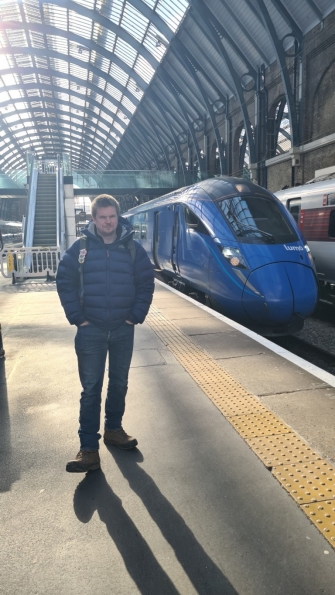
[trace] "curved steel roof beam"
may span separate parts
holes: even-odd
[[[54,84],[28,83],[23,83],[23,86],[19,83],[15,85],[9,85],[0,89],[6,92],[19,89],[23,91],[30,89],[38,89],[41,91],[51,91],[54,93],[64,93],[68,95],[76,97],[82,101],[90,102],[96,107],[101,110],[105,106],[89,96],[79,93],[75,90],[70,88],[67,89],[63,87]],[[123,112],[128,118],[130,120],[133,114],[123,106],[120,102],[114,101],[112,97],[103,92],[90,83],[89,85],[81,85],[81,87],[88,88],[110,101],[116,108]],[[106,112],[122,126],[125,126],[124,121],[116,114],[107,108],[102,111]],[[0,107],[7,104],[8,105],[18,101],[17,97],[16,99],[6,100],[6,102],[0,102]],[[73,77],[71,79],[70,74],[62,77],[72,82],[76,82],[80,80]],[[53,97],[36,96],[41,100],[46,101],[52,101]],[[44,74],[42,69],[33,69],[34,73]],[[12,69],[7,71],[9,73],[16,73],[20,74],[17,69]],[[1,71],[0,76],[2,76],[5,71]],[[23,97],[18,100],[24,100],[24,97]]]
[[[315,0],[306,0],[307,3],[311,9],[320,21],[322,22],[323,18],[323,16],[322,12],[314,1]]]
[[[191,111],[195,112],[197,118],[199,117],[199,113],[203,113],[204,107],[203,103],[198,98],[198,106],[194,101],[194,97],[190,90],[188,86],[184,88],[181,87],[176,77],[173,76],[173,74],[178,74],[180,79],[182,78],[182,75],[174,69],[168,64],[162,64],[161,68],[157,73],[157,78],[159,78],[159,71],[162,70],[167,73],[171,80],[173,80],[180,91],[179,91],[182,96],[184,101],[189,107]],[[178,56],[179,63],[183,70],[185,67]],[[210,84],[216,88],[215,83],[210,82]],[[199,108],[199,104],[201,107],[202,112],[200,112]],[[222,95],[221,94],[218,90],[218,95]],[[169,66],[172,72],[168,70]],[[207,80],[212,81],[212,78]]]
[[[128,89],[120,84],[115,78],[101,70],[89,62],[84,62],[71,56],[51,50],[34,48],[34,55],[62,60],[70,64],[74,64],[82,68],[86,69],[89,74],[90,71],[98,77],[103,79],[119,90],[121,92],[134,104],[138,105],[140,100],[135,97]],[[32,51],[31,48],[19,48],[19,53],[16,48],[11,48],[7,47],[5,48],[0,48],[0,54],[6,55],[6,54],[10,55],[25,54],[31,55]],[[48,68],[47,72],[51,72],[53,76],[60,77],[65,76],[66,73]],[[22,68],[21,74],[26,73],[29,68],[34,72],[39,70],[31,67],[27,68]],[[83,79],[79,79],[81,86],[85,86],[89,81],[83,81]],[[44,77],[47,71],[42,68]],[[74,81],[78,77],[73,77]],[[144,88],[142,84],[140,88]]]
[[[167,117],[165,108],[159,97],[156,95],[155,91],[151,90],[152,95],[160,107],[163,117],[171,133],[173,139],[173,143],[176,149],[176,152],[179,158],[180,163],[183,174],[184,179],[184,183],[186,186],[186,176],[185,165],[183,160],[182,153],[177,137],[174,130]]]
[[[151,159],[156,160],[157,151],[160,151],[158,142],[157,144],[157,139],[153,137],[151,132],[148,128],[146,129],[138,120],[133,124],[132,128],[134,128],[140,139],[140,140],[144,145],[151,153],[152,157]]]
[[[170,169],[170,163],[167,152],[165,148],[167,144],[173,143],[173,137],[167,132],[162,123],[162,119],[160,119],[160,114],[156,114],[156,105],[154,99],[153,101],[147,93],[145,99],[143,103],[141,103],[141,112],[146,120],[152,128],[154,132],[158,138],[169,169]],[[122,145],[127,142],[128,135],[131,135],[131,128],[133,119],[122,138]],[[148,110],[145,106],[145,100],[149,103],[153,103],[150,109],[148,105]],[[116,153],[121,147],[121,142],[120,142],[115,152]],[[138,118],[140,115],[138,112]],[[114,160],[114,154],[112,159]]]
[[[67,134],[67,131],[64,131],[64,135],[60,138],[59,142],[62,152],[67,152],[63,148],[64,144],[68,139],[72,148],[78,145],[81,149],[87,149],[89,152],[91,149],[88,144],[85,145],[74,137]],[[86,136],[92,142],[94,146],[101,145],[101,151],[108,151],[112,156],[106,157],[106,161],[112,157],[113,150],[108,147],[106,143],[105,146],[100,139],[92,140],[83,130],[83,135]],[[1,167],[5,166],[5,165],[13,156],[13,149],[8,147],[8,149],[1,155],[0,162]],[[47,147],[43,144],[43,140],[48,140],[41,138],[37,141],[40,145],[34,147],[34,150],[38,150],[39,147],[46,153],[52,154],[56,154],[57,150],[55,151],[54,147]],[[18,150],[21,150],[18,144]],[[32,144],[33,143],[29,143],[31,147]],[[96,158],[99,160],[99,157]],[[27,142],[29,142],[28,138]]]
[[[108,143],[107,139],[105,140],[99,137],[96,132],[93,133],[89,128],[86,133],[85,126],[82,127],[82,132],[87,138],[90,143],[102,145],[102,149],[108,148],[108,149],[113,155],[113,150],[108,147],[109,143]],[[63,126],[59,126],[58,131],[58,142],[62,143],[61,142],[65,133],[69,130]],[[12,140],[16,145],[16,149],[22,152],[23,149],[21,148],[23,143],[18,143],[19,139],[13,136],[12,135]],[[42,126],[50,126],[50,124],[39,123],[34,121],[32,127],[37,129]],[[48,118],[44,118],[49,122],[54,122],[56,125],[59,124],[59,120],[57,118],[49,116]],[[26,142],[32,144],[36,141],[28,135]],[[47,140],[40,137],[38,142],[40,142],[41,148],[45,149],[43,141]],[[3,122],[2,127],[6,129],[10,132],[7,126]],[[91,136],[88,135],[93,134],[93,140]],[[50,153],[50,149],[48,146],[48,150]],[[9,150],[13,151],[13,147]],[[76,122],[76,128],[78,125]],[[24,128],[20,129],[24,131]],[[33,132],[32,136],[35,134]],[[113,145],[115,147],[114,142]]]
[[[222,43],[218,32],[215,27],[216,18],[212,23],[212,12],[205,10],[203,5],[197,2],[198,8],[199,18],[206,22],[206,27],[208,30],[208,36],[212,39],[223,58],[233,80],[235,87],[235,94],[238,99],[244,122],[250,154],[250,159],[251,163],[256,163],[256,149],[249,115],[243,93],[243,89],[241,84],[240,77],[234,68],[226,49]],[[220,145],[218,144],[219,151],[220,151],[221,141],[220,139]]]
[[[88,18],[92,23],[92,29],[95,21],[110,31],[130,45],[149,62],[154,69],[156,69],[159,63],[155,57],[139,42],[121,26],[117,25],[100,13],[95,10],[88,9],[82,5],[74,2],[71,0],[51,0],[50,5],[60,6]],[[82,44],[85,48],[88,40],[98,47],[102,47],[91,39],[91,41],[76,35],[71,32],[72,39],[79,38],[83,40]],[[44,34],[50,33],[50,29],[60,31],[57,28],[43,23]],[[5,21],[5,29],[11,29],[12,21]],[[36,24],[28,22],[28,28],[32,24]],[[41,15],[43,20],[43,12],[41,9]],[[21,24],[25,25],[25,21]]]
[[[159,97],[173,123],[177,126],[179,126],[183,129],[185,124],[184,119],[183,113],[179,111],[179,105],[176,101],[173,93],[163,82],[163,90],[160,86],[156,85],[155,92]]]
[[[200,168],[200,169],[204,174],[204,160],[200,157],[202,157],[200,152],[199,143],[196,136],[194,126],[193,128],[192,122],[187,112],[184,108],[179,98],[179,94],[182,94],[181,90],[175,82],[165,70],[165,76],[167,80],[166,83],[169,87],[172,93],[174,92],[177,103],[178,102],[180,109],[183,114],[187,127],[191,136],[194,147]]]
[[[254,79],[256,76],[256,71],[254,67],[248,59],[244,52],[241,50],[227,30],[218,19],[213,14],[211,10],[207,5],[203,4],[203,11],[207,13],[207,18],[212,18],[214,16],[215,20],[215,25],[217,29],[219,36],[223,39],[225,39],[231,48],[245,65],[248,70],[249,70]],[[207,21],[200,20],[194,16],[193,11],[191,15],[196,24],[208,40],[211,41],[211,38],[208,37],[208,31],[205,26]],[[195,8],[199,6],[199,2],[194,2],[194,11],[198,12],[198,8]],[[268,59],[262,52],[261,55],[266,64],[268,64]],[[255,48],[258,53],[260,53],[253,41],[253,44]],[[224,79],[224,75],[222,72],[221,75]]]
[[[290,124],[291,128],[292,142],[292,146],[299,146],[300,142],[299,127],[294,94],[286,62],[286,57],[282,43],[279,39],[270,15],[264,2],[264,0],[255,0],[263,17],[264,23],[270,37],[273,43],[275,50],[282,80],[284,86],[286,98],[288,106]]]
[[[27,111],[27,108],[15,109],[16,111],[0,114],[0,121],[2,121],[11,115],[22,114],[39,111],[47,112],[54,111],[63,115],[69,115],[69,112],[63,110],[56,107],[55,108],[45,107],[31,107],[31,105]],[[108,136],[107,132],[104,128],[100,127],[100,123],[102,123],[94,112],[85,106],[85,109],[80,108],[82,112],[91,114],[94,118],[98,120],[94,127],[101,129],[102,133]],[[14,101],[17,103],[21,102],[29,103],[36,102],[36,96],[34,97],[25,97]],[[66,101],[58,99],[53,99],[52,102],[69,107],[74,108],[76,106]],[[78,114],[73,114],[68,118],[75,118],[84,122],[84,118]],[[110,129],[114,129],[116,134],[120,137],[120,131],[116,128],[108,123],[107,123]],[[38,98],[38,100],[45,103],[49,101],[51,104],[50,98]],[[23,121],[19,119],[13,122],[12,126],[18,123]],[[2,103],[2,106],[13,103],[13,101]],[[49,118],[46,114],[45,119]]]
[[[130,139],[128,139],[128,144],[131,139],[132,146],[137,148],[137,144],[138,146],[143,152],[149,162],[153,160],[156,161],[156,157],[154,152],[152,149],[151,143],[145,143],[145,133],[143,137],[143,131],[137,130],[136,126],[140,128],[138,121],[137,124],[132,126],[132,134]]]
[[[131,149],[125,146],[123,147],[123,151],[127,154],[130,161],[135,160],[135,162],[139,163],[139,169],[145,169],[146,163],[146,161],[142,154],[138,152],[137,147],[136,150],[133,144]]]
[[[295,20],[285,6],[281,0],[275,0],[275,3],[271,0],[270,1],[285,21],[288,24],[292,31],[293,36],[301,43],[303,38],[303,33]],[[262,19],[263,25],[267,28],[263,17]],[[251,4],[250,0],[246,0],[249,6]]]
[[[220,170],[222,175],[225,171],[226,167],[225,164],[225,160],[222,148],[221,137],[219,133],[214,112],[210,101],[205,90],[202,85],[197,75],[196,68],[193,61],[193,57],[188,50],[184,44],[183,46],[178,39],[175,44],[179,49],[180,56],[181,56],[188,71],[195,81],[197,85],[205,103],[207,110],[212,126],[213,131],[217,144],[219,154]]]
[[[140,12],[165,36],[168,41],[171,41],[174,36],[173,32],[168,26],[162,18],[144,2],[141,0],[127,0],[128,3],[132,5]]]
[[[264,53],[262,49],[255,40],[255,38],[251,35],[246,27],[241,23],[240,19],[236,18],[236,15],[226,0],[221,0],[221,2],[227,11],[234,20],[237,25],[240,29],[245,37],[254,47],[257,52],[261,57],[264,63],[268,65],[268,57]],[[220,25],[221,30],[225,32],[225,37],[227,37],[227,28],[223,26],[221,22],[215,16],[215,19]],[[212,8],[206,5],[214,16]],[[244,60],[248,60],[244,53]],[[229,36],[230,40],[232,38]]]
[[[151,118],[144,105],[141,106],[141,111],[145,120],[148,122],[149,126],[151,126],[159,141],[161,148],[162,152],[163,152],[168,169],[170,169],[170,163],[166,149],[166,145],[163,144],[162,136],[162,132],[160,128],[155,123]],[[140,118],[140,113],[139,116]]]
[[[135,80],[138,85],[144,90],[148,85],[141,76],[137,74],[135,70],[127,65],[124,61],[117,57],[114,53],[107,50],[98,44],[92,41],[73,33],[66,31],[57,29],[56,27],[34,23],[22,23],[14,21],[6,21],[6,27],[3,29],[12,29],[30,31],[35,31],[41,34],[48,34],[66,38],[70,41],[76,42],[80,46],[96,52],[98,54],[102,55],[119,66],[126,73]],[[155,60],[155,65],[151,65],[155,70],[159,63]],[[62,59],[63,54],[58,54],[57,58]],[[20,53],[20,47],[17,52],[10,51],[9,53]],[[30,47],[30,54],[34,52]],[[58,34],[61,30],[61,35]],[[71,57],[72,56],[64,55],[65,56]],[[89,64],[89,62],[84,64]]]
[[[208,55],[203,55],[202,58],[204,58],[215,72],[220,79],[222,79],[227,88],[230,90],[232,94],[235,94],[235,89],[230,83],[224,75],[224,72],[220,71],[216,63],[212,61]],[[203,52],[203,49],[196,38],[191,37],[190,33],[185,29],[183,32],[197,48],[199,52]],[[217,83],[216,85],[211,77],[211,84],[217,88]],[[201,28],[198,22],[194,19],[193,19],[196,25]],[[222,96],[222,90],[217,92]],[[203,70],[206,72],[205,66],[202,66]],[[217,51],[216,47],[213,43],[212,45]],[[202,32],[206,35],[206,31]],[[209,75],[207,72],[207,78]]]

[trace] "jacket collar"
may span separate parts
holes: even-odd
[[[130,240],[134,233],[134,232],[128,224],[124,225],[123,222],[124,220],[121,222],[119,217],[119,223],[117,229],[117,237],[112,246],[122,243],[126,242]],[[90,239],[100,243],[104,243],[102,239],[98,234],[94,222],[90,221],[86,228],[83,230],[83,234],[87,236]]]

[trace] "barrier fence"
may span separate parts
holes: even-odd
[[[6,278],[11,278],[14,285],[17,279],[36,278],[41,278],[45,277],[48,279],[56,275],[57,270],[60,259],[60,251],[58,247],[38,248],[7,248],[0,250],[0,273]]]

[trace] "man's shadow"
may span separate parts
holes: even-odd
[[[157,561],[155,556],[129,516],[123,508],[121,499],[113,491],[107,482],[103,472],[99,470],[87,474],[77,487],[74,494],[74,508],[76,515],[81,522],[86,523],[90,521],[95,511],[97,511],[102,522],[104,522],[109,533],[120,553],[127,569],[142,595],[156,594],[163,595],[179,595],[171,580]]]
[[[126,453],[110,447],[109,449],[130,487],[141,499],[163,536],[173,549],[178,560],[199,595],[237,595],[237,593],[223,573],[204,550],[180,515],[160,491],[152,479],[138,464],[144,460],[139,450],[135,449]],[[82,522],[88,522],[96,509],[124,559],[127,569],[143,595],[154,593],[161,595],[179,594],[164,571],[158,563],[154,555],[130,518],[124,510],[120,499],[112,492],[102,472],[96,472],[85,477],[76,490],[74,500],[75,513]]]
[[[13,453],[11,442],[11,430],[8,400],[6,374],[4,358],[0,358],[0,492],[10,491],[11,485],[20,478],[20,471],[18,465],[14,462]]]

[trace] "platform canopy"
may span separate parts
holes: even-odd
[[[209,119],[219,145],[218,118],[225,114],[228,98],[235,96],[243,116],[250,153],[253,149],[252,129],[246,108],[245,91],[256,88],[261,66],[266,67],[277,60],[284,85],[292,143],[298,143],[298,130],[290,77],[285,60],[289,56],[301,52],[304,35],[335,8],[334,0],[228,0],[76,0],[0,0],[0,170],[7,172],[24,166],[26,151],[33,150],[38,157],[52,158],[61,153],[70,153],[73,168],[87,170],[168,168],[171,155],[181,155],[183,145],[191,141],[201,157],[197,135]]]

